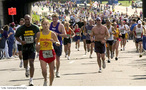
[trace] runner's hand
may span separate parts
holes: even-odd
[[[21,44],[24,45],[27,43],[25,41],[21,41]]]
[[[36,44],[36,51],[39,52],[40,50],[40,45]]]
[[[106,40],[102,40],[101,43],[104,44],[106,43]]]

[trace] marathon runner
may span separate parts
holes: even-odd
[[[101,69],[101,58],[102,60],[102,67],[105,68],[106,67],[105,60],[105,45],[106,41],[109,37],[108,29],[104,26],[101,24],[101,20],[100,17],[97,17],[96,20],[96,27],[95,25],[92,29],[91,36],[91,43],[93,40],[93,36],[95,36],[95,51],[97,56],[97,60],[99,67],[99,71],[97,72],[101,73],[102,72]]]
[[[86,41],[88,53],[90,50],[90,54],[89,58],[92,58],[93,49],[94,45],[94,40],[91,42],[90,38],[91,40],[90,35],[92,31],[91,31],[94,26],[93,25],[93,20],[91,18],[89,21],[89,25],[86,25],[86,28],[84,33],[86,36]]]
[[[75,25],[75,30],[74,31],[76,35],[75,38],[75,43],[76,41],[75,45],[75,47],[79,52],[80,45],[80,41],[81,31],[79,27],[78,28],[78,24]]]
[[[84,34],[82,36],[83,42],[85,53],[86,56],[86,35],[84,35],[85,30],[87,23],[88,22],[84,21],[84,26],[81,27],[81,32]]]
[[[118,56],[119,50],[118,52],[119,42],[119,29],[117,27],[117,23],[115,23],[117,22],[113,23],[113,26],[115,30],[114,37],[114,42],[113,49],[113,53],[116,49],[116,55],[115,60],[118,60]]]
[[[121,21],[121,25],[119,27],[120,33],[121,45],[121,52],[122,50],[122,45],[123,47],[123,51],[125,51],[126,37],[125,39],[126,30],[126,26],[124,25],[124,21]]]
[[[69,23],[67,21],[64,26],[65,26],[65,29],[67,34],[67,38],[64,38],[64,45],[65,57],[67,57],[68,60],[70,60],[71,46],[71,40],[75,35],[74,31],[69,27]]]
[[[26,71],[25,74],[27,78],[29,76],[29,72],[28,63],[29,61],[30,69],[30,75],[29,86],[33,86],[33,81],[34,71],[34,67],[35,51],[35,41],[36,33],[40,31],[39,30],[38,26],[35,25],[31,23],[31,19],[30,15],[26,14],[24,17],[25,20],[25,24],[21,26],[21,27],[17,29],[15,36],[17,41],[21,43],[23,47],[23,52],[22,50],[23,57],[24,67]],[[21,35],[22,39],[22,40],[19,38]]]
[[[133,30],[134,35],[133,33],[134,37],[135,35],[135,40],[139,47],[138,49],[139,51],[139,57],[142,57],[143,43],[143,33],[146,34],[145,28],[142,26],[142,21],[140,19],[138,22],[138,25],[135,26]]]
[[[57,14],[56,13],[52,15],[52,18],[53,22],[51,22],[50,29],[51,31],[55,32],[56,36],[57,34],[58,39],[60,42],[60,46],[55,46],[57,45],[53,44],[56,55],[56,77],[60,77],[59,71],[60,65],[60,57],[62,54],[62,37],[67,37],[66,31],[65,30],[64,25],[59,22],[58,23],[58,19],[59,19]]]
[[[20,63],[19,67],[22,68],[23,64],[23,59],[22,50],[22,46],[20,42],[16,41],[18,50],[19,51],[19,55]],[[20,20],[20,24],[21,25],[17,26],[16,30],[21,26],[25,24],[25,22],[24,18],[21,18]],[[22,41],[22,38],[21,39]]]
[[[106,45],[107,43],[107,49],[106,53],[107,51],[108,63],[110,63],[110,53],[111,55],[111,60],[113,57],[113,50],[114,38],[113,34],[115,33],[114,27],[112,26],[110,20],[108,18],[106,21],[106,26],[110,35],[110,36],[107,40]],[[109,51],[110,51],[110,52],[109,53]]]
[[[49,78],[50,82],[49,86],[50,85],[51,87],[54,79],[54,64],[55,56],[56,56],[53,46],[52,42],[53,43],[57,46],[61,45],[60,44],[60,43],[55,33],[54,32],[49,30],[49,21],[47,19],[43,19],[41,25],[42,25],[42,29],[40,33],[39,31],[37,34],[36,45],[36,49],[38,53],[39,51],[39,58],[42,71],[42,74],[44,78],[44,82],[43,86],[47,86],[47,63],[49,66],[49,75],[50,73]]]

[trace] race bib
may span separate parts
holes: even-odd
[[[49,58],[53,57],[53,55],[52,50],[46,50],[48,51],[43,51],[43,57],[45,58]]]
[[[67,34],[67,38],[70,38],[70,36],[71,35]]]
[[[88,34],[91,34],[92,31],[90,30],[88,30]]]
[[[79,36],[80,36],[80,32],[77,32],[76,35]]]
[[[137,38],[141,38],[142,33],[141,32],[137,32]]]
[[[125,34],[125,30],[120,30],[121,34]]]
[[[33,36],[25,36],[24,39],[27,45],[28,44],[34,43],[34,39]]]

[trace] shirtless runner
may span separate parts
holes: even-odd
[[[95,51],[97,56],[97,60],[99,67],[99,71],[97,72],[101,73],[101,58],[103,63],[102,67],[105,68],[106,67],[105,60],[105,45],[106,41],[109,37],[108,29],[104,26],[101,24],[101,19],[98,17],[97,16],[96,23],[96,27],[95,25],[92,29],[91,36],[91,41],[93,41],[93,36],[95,36]]]

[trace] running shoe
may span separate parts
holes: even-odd
[[[47,86],[47,81],[44,81],[44,82],[43,86]]]
[[[79,52],[79,47],[78,50]]]
[[[103,65],[102,66],[104,70],[106,68],[106,64],[104,60],[103,62]]]
[[[90,58],[92,58],[91,54],[89,57]]]
[[[25,73],[25,75],[28,79],[29,75],[29,70],[28,67]]]
[[[85,56],[87,52],[85,50]]]
[[[108,60],[108,63],[110,63],[110,60]]]
[[[56,77],[59,78],[60,78],[60,76],[59,72],[56,72]]]
[[[68,56],[67,59],[70,60],[70,56]]]
[[[125,51],[125,47],[123,47],[123,51]]]
[[[122,52],[122,47],[121,50]]]
[[[140,53],[139,57],[141,58],[142,56]]]
[[[77,46],[75,46],[75,49],[77,49]]]
[[[102,71],[103,70],[99,69],[98,73],[102,73]]]
[[[34,80],[30,80],[29,82],[29,86],[34,86],[33,81]]]
[[[118,60],[117,56],[115,59],[116,60]]]
[[[20,63],[19,67],[22,68],[23,64],[23,61],[20,61]]]

